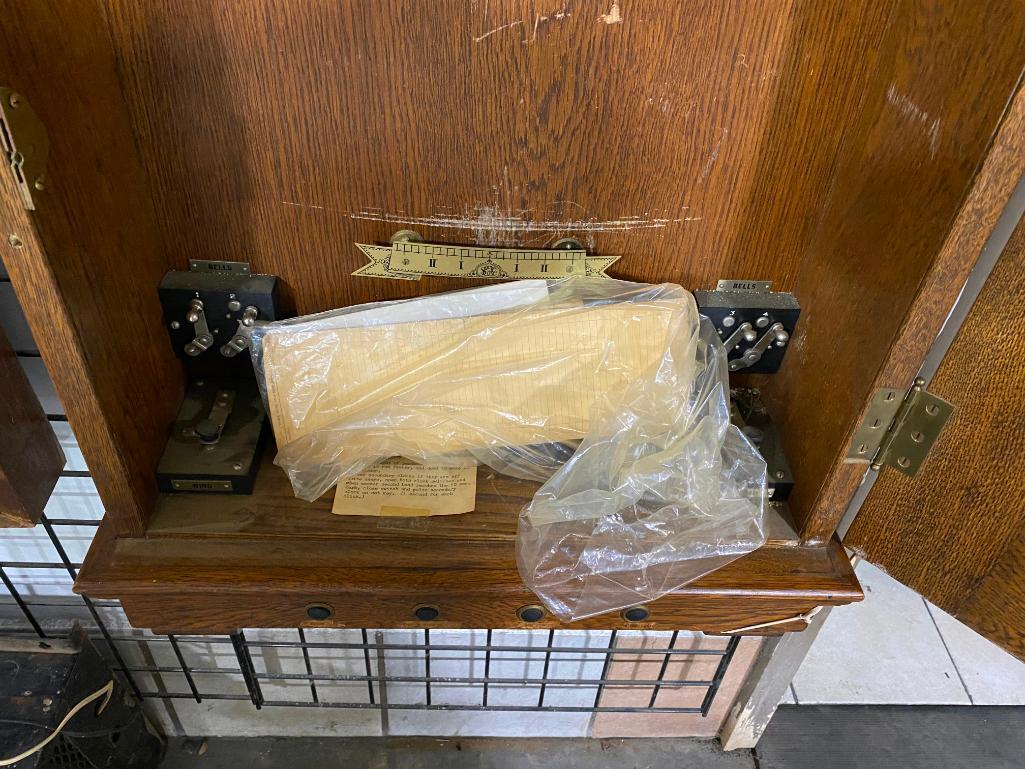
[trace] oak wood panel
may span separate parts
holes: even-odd
[[[971,226],[993,220],[1017,177],[1012,168],[988,167],[989,177],[976,177],[1025,66],[1025,5],[999,1],[969,3],[902,2],[890,20],[876,70],[860,114],[847,137],[825,209],[794,288],[805,310],[781,373],[765,383],[766,399],[775,414],[798,483],[790,500],[801,534],[814,541],[830,537],[865,467],[841,464],[860,415],[877,386],[907,386],[962,284],[986,233],[971,232]]]
[[[1020,222],[928,388],[957,407],[920,473],[912,479],[895,472],[882,472],[845,538],[845,544],[865,553],[867,557],[944,609],[1025,658],[1025,548],[1021,542],[1025,516],[1025,409],[1020,392],[1025,374],[1025,339],[1009,309],[1025,306],[1025,224]]]
[[[606,0],[564,2],[525,0],[348,3],[265,0],[246,4],[184,0],[139,3],[111,0],[108,19],[139,141],[157,198],[161,229],[178,266],[188,257],[249,258],[256,269],[279,274],[299,312],[465,286],[442,278],[415,283],[352,278],[349,273],[363,262],[351,243],[385,241],[394,230],[412,226],[434,241],[540,245],[574,234],[596,252],[624,254],[614,271],[620,277],[701,287],[723,276],[768,278],[789,286],[830,181],[837,149],[858,103],[891,2],[814,3],[787,0],[669,4],[645,2],[622,8],[622,21],[605,24]]]
[[[416,518],[360,516],[339,516],[332,513],[335,493],[331,492],[312,503],[296,498],[285,472],[273,464],[274,447],[270,446],[264,454],[252,495],[160,494],[146,533],[147,537],[323,538],[340,539],[408,539],[413,536],[428,546],[427,540],[444,539],[487,541],[511,541],[516,538],[519,513],[533,498],[539,484],[502,475],[485,466],[478,467],[475,507],[473,513]],[[770,503],[766,516],[765,528],[768,540],[778,543],[792,543],[798,541],[784,503]]]
[[[0,193],[0,248],[14,288],[83,450],[111,520],[123,534],[142,532],[155,495],[154,470],[180,395],[181,373],[163,332],[156,288],[168,261],[159,241],[144,173],[138,162],[102,11],[96,3],[41,2],[5,2],[0,30],[0,82],[22,94],[47,127],[50,145],[45,190],[34,213],[22,209],[11,175],[4,173]],[[16,233],[24,245],[17,249],[8,242],[7,234]]]
[[[152,537],[115,539],[104,524],[92,546],[74,589],[95,597],[120,597],[134,625],[181,631],[221,632],[239,627],[342,626],[406,627],[424,624],[411,615],[416,605],[431,604],[443,609],[437,627],[519,627],[515,609],[538,601],[517,576],[514,541],[462,538],[426,540],[418,536],[339,539],[295,537],[266,539]],[[841,548],[835,543],[814,547],[769,545],[653,603],[650,621],[629,627],[688,628],[720,632],[800,615],[816,605],[846,603],[861,599],[861,589]],[[335,608],[336,616],[324,623],[310,622],[305,614],[307,605],[323,602]],[[613,614],[575,623],[571,627],[617,627],[629,625]],[[768,627],[764,632],[800,629],[802,621]],[[549,618],[541,626],[559,625]]]
[[[64,454],[40,404],[5,334],[0,329],[0,527],[29,527],[37,523],[65,464]]]
[[[1019,657],[1025,659],[1025,555],[1025,529],[1020,529],[983,579],[979,581],[974,590],[958,606],[956,612],[957,618],[987,638]]]

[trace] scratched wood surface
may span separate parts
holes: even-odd
[[[911,479],[893,471],[881,474],[845,538],[845,542],[947,611],[1025,660],[1025,495],[1025,407],[1020,393],[1025,372],[1025,336],[1020,333],[1017,321],[1008,315],[1010,308],[1025,306],[1025,225],[1023,221],[1007,245],[930,385],[928,390],[953,403],[956,409],[919,474]]]
[[[543,246],[564,235],[576,236],[597,253],[624,254],[613,273],[623,278],[706,287],[723,277],[767,278],[789,287],[828,187],[836,152],[856,106],[891,2],[807,3],[788,0],[682,3],[528,0],[387,0],[373,3],[165,0],[143,4],[113,0],[107,4],[110,27],[142,154],[152,181],[162,231],[177,266],[190,257],[250,259],[257,270],[278,274],[300,312],[467,285],[441,278],[409,283],[350,277],[364,261],[351,243],[385,241],[398,228],[415,228],[431,241]]]
[[[915,371],[954,301],[994,219],[1020,175],[1022,123],[1014,122],[1000,145],[993,143],[1025,67],[1025,4],[1003,0],[968,3],[938,3],[933,0],[909,0],[896,6],[877,54],[879,62],[837,162],[830,192],[794,287],[804,311],[781,372],[765,381],[764,396],[779,421],[783,442],[798,482],[791,498],[795,519],[806,538],[824,540],[832,535],[865,467],[842,464],[857,421],[876,386],[909,387]],[[1000,161],[986,165],[990,150],[997,151]]]

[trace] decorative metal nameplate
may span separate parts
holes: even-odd
[[[356,244],[363,254],[369,258],[370,263],[352,273],[356,276],[417,280],[423,275],[447,277],[502,280],[517,279],[554,279],[581,276],[608,277],[605,271],[620,257],[616,256],[590,256],[585,251],[576,249],[520,249],[434,244],[412,241],[398,241],[388,246]]]

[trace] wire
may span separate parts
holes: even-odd
[[[137,709],[131,716],[129,720],[116,726],[104,729],[91,731],[83,731],[66,729],[61,733],[67,736],[81,738],[87,738],[107,736],[121,732],[130,727],[132,722],[138,717],[141,710]],[[54,731],[56,727],[46,724],[27,720],[0,718],[0,725],[6,724],[30,727],[50,731]]]
[[[0,767],[11,766],[41,750],[53,740],[54,740],[75,715],[87,705],[100,697],[104,698],[97,711],[97,715],[101,714],[112,698],[115,680],[111,679],[107,684],[83,699],[71,708],[51,734],[31,748],[13,757],[0,760]]]

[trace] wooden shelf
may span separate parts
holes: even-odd
[[[313,504],[296,499],[283,473],[266,460],[252,496],[163,495],[159,498],[145,537],[116,539],[105,522],[81,570],[75,589],[91,596],[120,598],[133,625],[174,632],[227,632],[240,627],[564,627],[551,616],[530,625],[517,619],[517,608],[539,601],[521,582],[514,562],[517,513],[533,494],[536,484],[501,476],[486,468],[479,469],[477,511],[463,515],[406,519],[334,516],[329,495]],[[719,633],[799,615],[821,604],[843,604],[862,599],[862,591],[839,544],[802,545],[777,509],[772,512],[767,546],[651,604],[648,621],[629,624],[616,613],[571,624],[580,628],[688,629]],[[313,604],[330,606],[335,614],[327,621],[311,621],[305,611]],[[439,608],[438,620],[426,623],[413,615],[415,607],[426,604]],[[751,632],[777,632],[804,629],[802,620]]]

